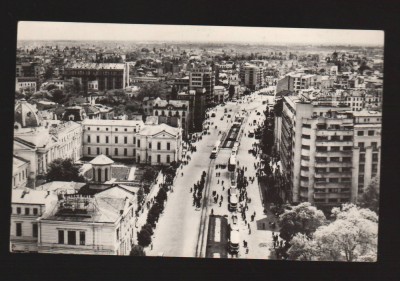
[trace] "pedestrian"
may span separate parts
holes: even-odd
[[[222,201],[220,201],[219,206],[220,208],[222,204]]]
[[[250,253],[249,252],[249,248],[246,248],[246,254]]]
[[[251,235],[251,229],[249,227],[249,235]]]
[[[253,216],[255,217],[256,216],[256,212],[254,210]]]
[[[152,242],[150,246],[151,250],[153,250],[153,244]]]
[[[214,212],[212,208],[211,211],[211,215],[214,215]]]
[[[219,178],[217,183],[218,185],[219,183]]]
[[[225,186],[222,186],[223,192],[225,188],[223,187]]]
[[[181,174],[182,178],[183,176],[183,171]]]
[[[248,229],[250,229],[250,224],[248,222],[247,227],[248,225]]]

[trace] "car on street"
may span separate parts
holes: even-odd
[[[230,196],[229,197],[229,202],[228,207],[229,211],[236,211],[238,206],[239,200],[237,195],[232,195]]]
[[[254,132],[253,131],[249,131],[248,136],[249,137],[251,138],[254,137]]]
[[[229,114],[226,116],[229,118],[231,118],[231,115]]]
[[[211,117],[215,117],[216,115],[217,114],[213,113],[212,112]]]
[[[260,115],[262,113],[258,112],[257,111],[257,115]]]
[[[240,236],[239,231],[237,230],[231,230],[229,240],[229,252],[232,254],[236,254],[239,252]]]

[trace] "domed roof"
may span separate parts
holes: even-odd
[[[106,156],[102,154],[98,156],[91,161],[89,163],[93,165],[109,165],[114,163],[115,162]]]
[[[17,126],[18,124],[21,128],[34,127],[38,127],[42,126],[43,122],[43,119],[38,111],[34,106],[30,104],[24,99],[22,99],[16,103],[14,113],[14,119]]]

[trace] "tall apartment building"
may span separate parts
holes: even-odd
[[[83,148],[83,157],[92,157],[103,154],[113,158],[136,159],[136,138],[137,134],[144,126],[143,121],[129,120],[106,120],[86,119],[82,122],[83,130],[83,140],[82,144]]]
[[[16,65],[16,77],[35,77],[39,79],[41,66],[37,63],[31,62],[27,62],[29,63],[20,63]]]
[[[283,78],[278,81],[277,86],[277,93],[284,90],[298,92],[301,90],[316,86],[319,84],[317,76],[313,74],[295,73],[289,73]]]
[[[377,133],[381,129],[377,119],[374,124],[359,124],[361,119],[372,122],[372,118],[360,117],[355,112],[351,112],[349,107],[343,107],[316,105],[302,100],[294,96],[284,97],[282,116],[282,128],[280,144],[280,153],[282,166],[287,180],[292,191],[291,200],[295,202],[307,201],[322,208],[336,206],[346,202],[356,202],[359,191],[366,187],[373,176],[379,174],[378,157],[372,148],[379,149],[381,143],[376,140],[381,137]],[[368,156],[358,156],[359,142],[369,147]],[[365,137],[369,141],[360,138],[357,132],[363,128],[364,133],[375,130]],[[361,166],[364,170],[363,174],[359,174],[360,157],[365,157],[365,166]],[[362,183],[358,180],[363,177]],[[373,156],[375,161],[371,160]]]
[[[241,81],[244,85],[252,90],[256,90],[257,89],[264,85],[264,68],[259,66],[248,64],[246,63],[241,67],[239,75]]]
[[[198,66],[191,70],[189,77],[189,85],[190,89],[196,90],[200,88],[200,89],[204,88],[206,90],[205,95],[206,93],[206,101],[207,105],[211,104],[214,100],[215,73],[211,66]]]
[[[81,78],[83,90],[86,94],[90,90],[105,91],[115,89],[123,89],[129,86],[129,66],[125,63],[76,63],[71,65],[66,66],[64,70],[64,79]]]

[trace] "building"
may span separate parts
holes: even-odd
[[[22,63],[20,63],[16,65],[16,77],[32,77],[39,78],[40,76],[41,71],[41,67],[38,63],[30,62]]]
[[[10,252],[38,252],[37,242],[38,244],[39,230],[38,219],[57,202],[57,195],[51,193],[47,191],[41,191],[29,189],[12,189],[11,214],[10,237]]]
[[[363,111],[353,112],[354,120],[354,138],[353,161],[352,193],[352,201],[355,202],[360,194],[362,194],[364,189],[369,185],[374,177],[379,177],[380,173],[381,145],[381,133],[382,113],[377,111],[373,111],[361,110]]]
[[[23,91],[27,90],[33,92],[35,92],[37,89],[37,79],[34,77],[20,77],[16,78],[16,91]]]
[[[119,186],[113,186],[92,196],[76,194],[66,195],[59,199],[54,208],[50,212],[46,212],[39,220],[39,225],[40,233],[38,241],[38,253],[65,254],[113,255],[129,255],[132,246],[136,241],[135,219],[136,220],[135,212],[137,204],[135,194]]]
[[[227,101],[229,97],[229,93],[227,89],[223,86],[215,86],[214,89],[214,102],[218,104],[223,103]]]
[[[378,151],[381,143],[376,140],[380,137],[380,114],[373,115],[375,119],[364,117],[357,112],[351,112],[350,107],[344,107],[321,105],[316,105],[311,102],[306,102],[295,96],[284,97],[282,116],[282,128],[280,146],[280,155],[282,166],[286,179],[291,190],[291,201],[296,202],[307,201],[322,208],[329,208],[347,202],[356,202],[359,191],[355,188],[360,189],[357,181],[360,176],[356,168],[363,163],[357,159],[359,136],[357,131],[362,129],[370,138],[368,142],[363,138],[360,144],[370,148],[369,156],[365,158],[368,169],[364,174],[363,188],[368,184],[372,176],[379,174]],[[370,120],[365,124],[359,124],[361,119]],[[373,156],[375,161],[371,161]]]
[[[183,130],[183,135],[185,138],[188,136],[189,130],[191,127],[192,122],[191,117],[192,117],[189,105],[189,101],[181,100],[163,100],[159,97],[155,99],[148,99],[144,100],[143,105],[144,112],[149,115],[159,116],[176,117],[179,119],[181,126]]]
[[[346,97],[346,99],[345,103],[350,107],[352,111],[360,111],[364,108],[365,104],[365,91],[360,91],[350,90],[350,91]]]
[[[239,76],[241,81],[243,85],[252,90],[256,90],[260,88],[260,87],[264,85],[264,68],[262,67],[246,63],[241,67]]]
[[[137,135],[136,148],[137,146],[136,162],[153,165],[159,165],[168,164],[174,161],[177,162],[181,160],[182,148],[181,149],[182,141],[182,136],[181,129],[172,127],[165,124],[161,124],[157,125],[149,125],[143,128]]]
[[[80,78],[82,82],[82,85],[84,93],[88,93],[88,91],[105,91],[115,89],[123,89],[129,86],[129,68],[127,64],[123,63],[74,63],[74,64],[66,66],[64,72],[64,79]]]
[[[68,158],[72,159],[74,163],[79,160],[82,156],[82,124],[72,121],[67,121],[60,124],[54,127],[50,127],[49,133],[54,136],[57,143],[57,157],[65,159]]]
[[[204,66],[198,66],[192,69],[189,76],[189,86],[191,90],[203,89],[204,88],[205,89],[206,103],[208,105],[212,104],[214,100],[215,73],[211,66],[206,66],[202,65]]]
[[[136,149],[136,143],[137,133],[142,129],[144,125],[143,121],[131,120],[104,120],[86,119],[82,122],[83,128],[83,157],[94,157],[98,155],[103,154],[113,158],[119,158],[136,160]]]
[[[301,90],[306,89],[317,86],[318,84],[318,79],[317,75],[312,74],[298,73],[289,73],[283,78],[278,81],[277,86],[277,93],[278,93],[283,90],[298,92]]]
[[[30,163],[29,161],[22,158],[14,155],[13,158],[12,182],[12,188],[19,188],[27,186],[28,182],[28,176],[30,172]]]
[[[184,76],[186,77],[179,78],[175,78],[174,80],[174,84],[177,88],[178,91],[180,91],[184,88],[189,88],[189,84],[190,80],[189,76]]]

